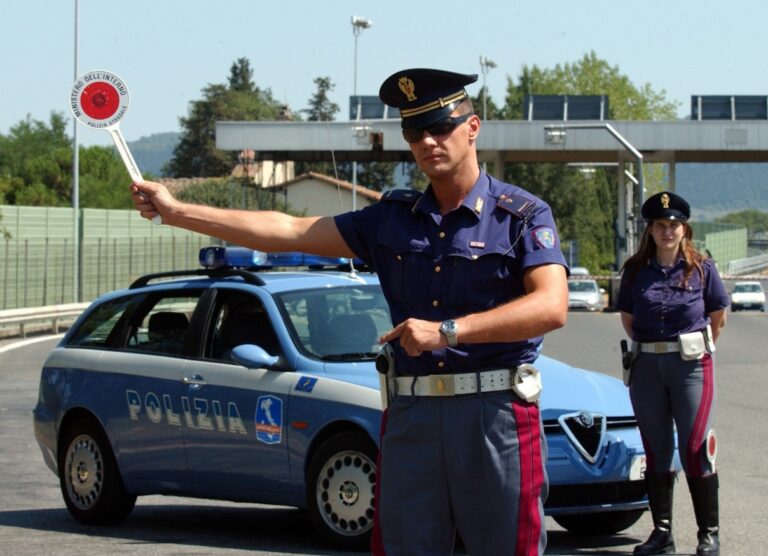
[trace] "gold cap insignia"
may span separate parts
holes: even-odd
[[[669,208],[670,202],[670,198],[668,194],[664,193],[661,197],[660,201],[661,199],[662,208],[667,209]]]
[[[407,96],[407,100],[410,102],[417,100],[417,96],[414,94],[415,86],[412,80],[405,76],[398,79],[398,86],[401,91]]]

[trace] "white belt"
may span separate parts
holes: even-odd
[[[479,392],[488,392],[508,390],[512,390],[515,369],[496,369],[477,372],[454,374],[439,374],[423,376],[402,376],[394,377],[398,393],[404,395],[427,396],[450,396],[478,393],[478,376],[480,381]]]
[[[639,352],[660,354],[680,352],[679,342],[648,342],[639,344]]]

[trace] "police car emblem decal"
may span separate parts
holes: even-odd
[[[267,444],[276,444],[281,442],[282,436],[282,409],[283,403],[281,399],[272,395],[258,397],[256,408],[255,421],[256,436],[257,440]]]
[[[548,249],[554,248],[556,243],[554,229],[547,227],[542,227],[535,229],[533,233],[535,241],[538,246],[543,248]]]
[[[305,377],[300,377],[294,389],[298,391],[308,392],[312,392],[313,389],[317,381],[317,378],[303,376]]]

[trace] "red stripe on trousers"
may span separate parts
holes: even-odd
[[[385,556],[385,552],[381,533],[379,517],[379,508],[381,476],[381,448],[377,457],[377,470],[376,475],[377,479],[374,489],[374,494],[376,502],[374,509],[374,520],[370,543],[371,556]],[[388,412],[388,408],[383,411],[380,428],[380,446],[382,445],[382,441],[386,427]]]
[[[706,425],[708,421],[713,400],[714,392],[713,362],[711,354],[706,353],[701,360],[703,379],[702,395],[695,420],[688,440],[687,453],[688,468],[686,471],[687,476],[696,477],[703,475],[701,457],[697,457],[697,453],[701,447],[704,439]]]
[[[539,509],[540,490],[543,483],[543,469],[539,420],[539,407],[533,404],[513,403],[512,406],[515,416],[520,453],[520,497],[518,510],[517,543],[515,551],[515,556],[537,556],[542,524]]]

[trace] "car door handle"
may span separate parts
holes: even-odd
[[[183,382],[188,385],[193,386],[200,386],[208,384],[200,375],[194,375],[191,377],[186,377],[188,376],[183,377]]]

